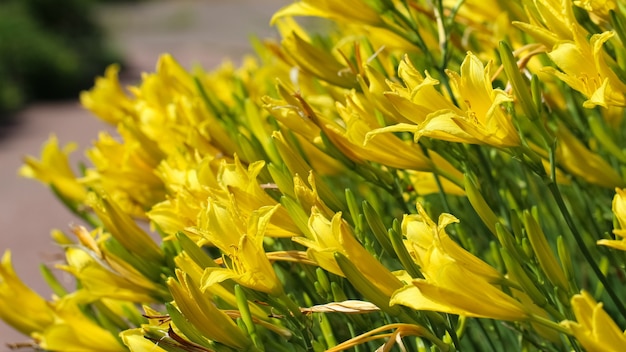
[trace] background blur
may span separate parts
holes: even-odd
[[[269,26],[271,15],[291,0],[145,0],[141,1],[41,0],[0,0],[0,230],[0,253],[10,248],[16,273],[32,288],[46,298],[50,298],[50,292],[39,273],[39,263],[52,265],[62,261],[62,251],[54,245],[49,235],[52,228],[67,230],[74,217],[57,202],[50,191],[39,183],[18,177],[17,172],[24,154],[39,156],[41,146],[51,133],[56,134],[60,143],[77,142],[80,148],[72,156],[73,165],[85,160],[82,151],[96,139],[98,131],[110,128],[82,109],[77,101],[78,91],[90,87],[95,76],[102,74],[106,63],[117,60],[123,63],[122,79],[126,86],[138,82],[141,72],[153,72],[159,54],[169,52],[187,69],[198,63],[209,70],[228,58],[238,63],[243,55],[250,52],[249,38],[253,35],[263,38],[278,36]],[[15,332],[0,321],[0,352],[9,351],[5,343],[27,341],[28,337]],[[84,13],[93,13],[93,21]]]

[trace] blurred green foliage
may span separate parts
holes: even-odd
[[[96,1],[90,0],[0,0],[0,120],[29,101],[44,99],[59,99],[77,96],[79,91],[90,87],[93,83],[93,77],[101,73],[108,64],[119,60],[119,56],[106,47],[103,33],[93,16]]]

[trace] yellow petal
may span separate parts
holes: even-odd
[[[0,318],[17,330],[26,335],[43,330],[54,322],[55,317],[53,312],[44,299],[23,283],[15,273],[11,263],[11,252],[7,250],[3,255],[0,267],[0,305],[3,307],[0,310]]]
[[[273,23],[279,18],[287,16],[313,16],[327,18],[344,22],[352,22],[376,25],[382,21],[378,12],[371,8],[366,2],[358,0],[335,1],[331,0],[318,0],[314,1],[308,0],[303,0],[286,6],[274,14],[270,22]]]
[[[147,351],[162,352],[166,352],[166,350],[158,346],[158,343],[155,343],[149,340],[144,337],[144,333],[142,328],[132,329],[126,330],[120,333],[120,336],[125,345],[125,346],[129,348],[130,352],[143,352]]]
[[[109,352],[122,352],[127,350],[115,337],[111,332],[103,328],[86,316],[80,310],[78,305],[69,294],[54,304],[55,311],[58,317],[54,324],[49,327],[42,332],[34,335],[36,339],[40,340],[40,347],[46,350],[57,351],[68,351],[85,352],[92,351],[94,346],[98,346],[98,351]]]
[[[22,177],[34,178],[45,184],[54,186],[59,193],[67,199],[79,202],[84,200],[87,193],[85,187],[78,182],[74,173],[69,164],[69,155],[76,147],[76,143],[71,143],[67,145],[61,150],[55,135],[51,135],[48,140],[44,145],[42,150],[41,161],[29,156],[25,158],[25,165],[20,168],[19,172]]]
[[[571,329],[574,335],[588,351],[621,351],[626,344],[626,336],[620,329],[610,316],[604,311],[602,303],[597,303],[587,292],[583,291],[581,293],[574,296],[571,301],[574,312],[577,322],[569,321],[565,321],[560,323]]]
[[[182,272],[177,269],[177,276],[180,281],[180,283],[173,278],[168,279],[167,284],[178,307],[181,312],[189,322],[195,326],[206,338],[222,343],[237,349],[244,349],[252,343],[236,325],[230,317],[216,307],[215,303],[210,300],[208,296],[202,293],[197,284]]]
[[[104,121],[112,125],[117,125],[125,116],[134,115],[133,104],[122,88],[118,79],[118,74],[120,69],[119,65],[111,65],[106,69],[104,77],[100,77],[96,78],[95,85],[90,91],[83,91],[80,95],[80,101],[83,106]]]
[[[445,284],[436,284],[420,279],[414,280],[412,285],[407,286],[395,292],[391,300],[390,305],[400,304],[418,310],[428,310],[473,317],[478,317],[514,321],[524,320],[529,316],[519,302],[492,287],[484,281],[470,282],[475,276],[459,278],[454,279],[461,279],[463,283],[449,286]],[[470,283],[470,287],[463,287],[464,283]]]

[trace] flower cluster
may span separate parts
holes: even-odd
[[[626,128],[626,6],[616,1],[531,0],[527,1],[368,0],[324,1],[301,0],[278,11],[270,21],[282,35],[282,42],[256,42],[257,58],[246,58],[238,69],[227,63],[211,72],[184,70],[169,54],[160,57],[155,73],[144,75],[141,84],[124,91],[112,66],[80,100],[96,116],[117,128],[117,135],[102,133],[87,154],[92,163],[77,176],[67,162],[72,146],[61,147],[53,135],[38,158],[28,157],[20,173],[45,183],[86,224],[52,235],[65,250],[67,263],[58,267],[76,278],[75,288],[62,287],[49,269],[44,275],[56,294],[48,301],[26,287],[14,273],[7,250],[0,266],[0,317],[31,339],[32,346],[47,351],[265,351],[462,350],[623,351],[626,347],[626,281]],[[319,17],[318,26],[307,26],[301,16]]]

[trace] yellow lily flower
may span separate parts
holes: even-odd
[[[120,206],[125,211],[136,217],[145,217],[145,209],[165,199],[165,193],[163,182],[155,175],[155,169],[163,157],[156,144],[143,136],[137,134],[137,130],[130,130],[122,125],[117,128],[125,142],[120,142],[107,133],[101,133],[93,148],[87,151],[87,155],[94,165],[94,169],[88,169],[85,181],[87,185],[97,189],[104,189]]]
[[[36,179],[45,184],[54,186],[59,193],[64,197],[75,202],[80,202],[84,200],[87,193],[85,187],[77,181],[76,177],[69,164],[68,155],[76,149],[77,145],[73,143],[68,144],[61,150],[56,136],[52,134],[42,148],[41,161],[29,156],[25,158],[25,164],[20,168],[19,173],[22,176]]]
[[[169,155],[181,150],[181,146],[193,146],[199,151],[206,155],[230,154],[237,150],[237,146],[230,140],[227,133],[218,119],[211,110],[207,108],[206,103],[195,85],[193,76],[183,68],[169,55],[163,55],[159,60],[156,73],[144,76],[142,85],[134,90],[138,111],[136,125],[139,130],[152,141],[157,141],[159,148]]]
[[[403,84],[386,81],[391,89],[384,94],[391,102],[404,118],[417,125],[423,123],[428,115],[439,110],[451,110],[462,116],[462,111],[455,106],[451,101],[434,88],[440,82],[430,76],[426,70],[424,76],[415,68],[408,56],[405,55],[398,67],[398,77],[402,80]]]
[[[356,93],[351,91],[346,97],[346,107],[338,104],[337,111],[343,120],[345,127],[340,126],[339,124],[328,121],[323,128],[329,138],[345,155],[358,162],[371,161],[395,168],[428,171],[432,169],[432,163],[425,155],[419,146],[406,142],[392,134],[387,134],[367,139],[368,134],[380,127],[372,113],[358,105],[359,99],[355,97]]]
[[[414,279],[412,285],[408,285],[396,291],[390,301],[390,305],[403,305],[416,310],[426,310],[479,318],[486,318],[511,321],[525,320],[529,318],[529,314],[521,303],[489,284],[482,278],[457,266],[441,269],[442,280],[435,284],[423,279]]]
[[[626,99],[622,93],[626,90],[626,86],[611,69],[610,59],[604,52],[603,45],[616,34],[612,31],[594,34],[588,39],[588,32],[576,21],[570,0],[558,0],[542,1],[534,0],[534,8],[529,8],[530,23],[513,22],[514,24],[550,48],[548,55],[561,71],[555,69],[547,66],[543,70],[555,76],[584,95],[589,99],[582,105],[587,108],[592,108],[599,105],[605,108],[612,106],[626,106]],[[590,1],[582,0],[574,3],[601,16],[606,16],[609,9],[615,8],[615,1]]]
[[[169,54],[164,54],[159,57],[156,68],[156,73],[150,74],[146,74],[142,79],[142,87],[131,87],[132,93],[140,100],[146,100],[152,106],[159,106],[164,107],[168,104],[170,99],[178,94],[183,94],[187,96],[192,96],[197,91],[193,80],[193,76],[186,70]]]
[[[611,31],[592,35],[588,42],[583,33],[574,32],[574,41],[566,41],[558,43],[552,51],[548,53],[553,62],[560,68],[562,72],[550,67],[543,68],[545,71],[554,75],[572,88],[580,92],[589,99],[582,104],[587,108],[592,108],[599,105],[605,108],[612,106],[626,107],[626,98],[624,94],[626,86],[610,68],[603,47],[604,43],[614,36],[615,32]]]
[[[259,183],[258,178],[265,165],[265,161],[257,161],[245,166],[236,154],[233,160],[225,159],[217,160],[210,156],[206,157],[199,162],[185,166],[176,165],[176,159],[172,160],[172,166],[169,161],[165,161],[159,166],[158,171],[164,179],[169,180],[165,184],[172,196],[167,200],[157,204],[147,213],[149,218],[163,231],[172,236],[178,231],[184,231],[196,241],[200,241],[201,237],[185,228],[197,227],[201,228],[206,224],[203,217],[198,215],[205,210],[202,204],[210,197],[214,203],[227,204],[235,201],[240,214],[245,218],[256,209],[265,206],[274,206],[279,203],[268,195]],[[299,231],[283,207],[279,207],[268,226],[266,235],[273,237],[292,237]]]
[[[385,97],[385,93],[391,90],[390,85],[391,82],[387,81],[386,76],[369,65],[365,64],[364,67],[364,74],[358,78],[363,92],[363,96],[353,95],[353,97],[359,99],[359,105],[366,106],[369,111],[374,108],[383,113],[386,119],[389,119],[395,122],[409,122],[393,105],[389,99]]]
[[[263,207],[251,213],[247,221],[241,218],[233,204],[227,209],[213,202],[210,202],[206,214],[209,226],[201,229],[195,229],[208,242],[213,244],[230,257],[232,264],[226,268],[211,267],[205,269],[202,279],[203,290],[214,284],[231,278],[243,286],[256,290],[279,296],[283,294],[283,289],[263,248],[263,239],[271,217],[277,210],[280,205]]]
[[[510,146],[516,146],[520,144],[519,136],[509,116],[504,111],[499,105],[503,103],[513,101],[511,97],[500,89],[493,89],[491,82],[491,62],[485,67],[479,59],[470,51],[461,65],[460,74],[451,71],[447,72],[458,91],[459,101],[465,102],[465,113],[462,119],[452,118],[459,128],[484,144],[503,147]]]
[[[280,100],[269,97],[263,97],[264,107],[283,125],[290,131],[292,131],[303,137],[307,141],[312,142],[318,138],[320,134],[320,129],[306,113],[301,104],[296,100]],[[279,85],[279,92],[282,87]]]
[[[318,97],[313,95],[310,99],[315,100],[315,109],[304,100],[299,92],[295,92],[279,82],[276,88],[283,99],[279,100],[268,97],[263,98],[264,106],[287,130],[296,133],[300,144],[298,148],[306,155],[306,160],[315,171],[322,175],[335,174],[345,171],[345,166],[337,160],[320,150],[322,143],[320,136],[321,128],[330,122],[331,126],[335,121],[328,121],[324,116],[334,114],[336,109],[333,101],[329,99],[314,99]],[[278,148],[281,152],[282,159],[289,166],[291,171],[302,176],[310,171],[309,167],[300,167],[297,171],[291,167],[294,163],[305,164],[300,153],[295,153],[290,150],[288,152],[295,157],[286,159],[284,154],[287,150],[282,148]],[[272,136],[274,140],[283,140],[281,132],[274,131]]]
[[[338,252],[344,254],[366,278],[389,298],[394,291],[402,286],[401,282],[384,266],[377,260],[358,242],[341,216],[341,212],[335,214],[330,221],[314,206],[309,219],[309,226],[310,232],[314,238],[310,239],[302,237],[293,238],[293,241],[308,247],[307,254],[310,258],[317,262],[320,267],[337,275],[345,276],[335,259],[334,253]]]
[[[57,267],[70,273],[81,283],[82,288],[70,295],[77,301],[83,303],[90,303],[102,298],[108,298],[141,303],[154,302],[157,290],[156,285],[152,282],[148,280],[131,267],[126,265],[124,273],[133,273],[132,278],[128,276],[123,276],[112,268],[105,261],[97,259],[97,254],[89,252],[85,250],[73,247],[69,247],[66,251],[66,255],[67,265],[58,265]],[[113,259],[111,263],[125,263],[118,259]]]
[[[419,266],[425,279],[414,279],[411,284],[395,291],[389,305],[400,304],[419,310],[429,310],[474,317],[480,317],[515,321],[528,319],[530,315],[528,308],[514,298],[506,294],[492,284],[502,280],[502,275],[496,270],[459,246],[445,233],[444,227],[459,220],[449,214],[442,214],[437,225],[430,219],[422,207],[418,203],[418,215],[405,215],[402,226],[406,238],[407,248]]]
[[[45,300],[22,282],[13,269],[11,262],[11,252],[7,250],[4,254],[0,266],[0,307],[0,318],[15,329],[26,335],[41,331],[53,324],[55,320],[55,316],[53,311]]]
[[[590,294],[585,291],[581,291],[581,293],[574,296],[571,300],[572,305],[576,318],[576,322],[567,320],[560,323],[572,331],[572,333],[587,351],[594,352],[614,351],[615,352],[622,351],[626,345],[626,333],[621,331],[617,324],[613,320],[605,311],[602,303],[597,303]]]
[[[447,72],[457,93],[462,109],[456,108],[432,88],[438,82],[431,78],[423,79],[411,71],[408,61],[404,69],[409,71],[405,83],[411,91],[411,96],[419,94],[433,99],[412,107],[405,99],[396,97],[392,98],[400,112],[406,111],[418,115],[414,117],[404,116],[410,120],[417,123],[417,125],[402,123],[377,129],[368,133],[368,140],[379,133],[406,131],[414,133],[416,141],[422,136],[454,142],[476,144],[484,144],[502,148],[521,145],[520,138],[510,118],[500,106],[502,103],[512,101],[512,98],[500,89],[493,89],[491,82],[490,64],[486,68],[479,59],[473,53],[468,53],[461,66],[461,74],[451,71]]]
[[[102,120],[112,125],[116,125],[121,122],[124,118],[137,115],[133,101],[127,95],[122,88],[118,78],[120,67],[114,64],[107,67],[104,77],[97,77],[95,81],[95,86],[89,91],[84,91],[80,93],[80,101],[82,105],[93,113]]]
[[[109,249],[110,234],[104,234],[101,228],[96,229],[89,233],[83,226],[74,226],[72,230],[79,240],[83,247],[73,248],[80,253],[71,254],[66,251],[66,256],[73,258],[67,260],[68,265],[64,267],[78,278],[84,277],[88,283],[84,284],[85,290],[79,290],[88,301],[96,297],[111,297],[136,302],[149,302],[155,300],[155,297],[167,297],[167,292],[154,281],[160,275],[160,271],[152,271],[151,280],[143,274],[129,262],[129,253],[116,253]],[[110,275],[113,282],[123,278],[122,287],[128,287],[128,283],[132,283],[138,296],[133,298],[120,297],[116,295],[129,295],[124,290],[109,292],[110,287],[102,284]],[[92,276],[100,278],[101,282],[92,278]]]
[[[129,329],[124,331],[119,334],[126,347],[132,352],[142,352],[146,351],[155,352],[168,352],[157,344],[149,340],[144,337],[144,332],[143,328],[138,328],[134,329]]]
[[[252,289],[278,296],[282,294],[282,287],[263,248],[255,243],[246,235],[242,236],[236,249],[232,250],[229,255],[233,260],[232,268],[225,269],[219,268],[206,268],[202,280],[202,289],[207,289],[216,283],[231,279],[242,285]]]
[[[214,340],[239,350],[244,350],[252,343],[248,337],[239,329],[232,319],[219,309],[211,299],[200,291],[197,284],[188,276],[178,269],[176,273],[178,280],[170,277],[167,282],[177,307],[189,322],[195,326],[206,339]]]
[[[174,155],[178,153],[188,154],[192,152],[187,146],[192,146],[203,155],[209,155],[214,156],[231,153],[238,150],[229,139],[227,133],[222,127],[218,119],[206,110],[206,104],[199,96],[193,95],[189,96],[178,93],[169,102],[162,102],[163,105],[153,106],[150,101],[141,101],[142,107],[140,115],[141,120],[136,126],[152,141],[158,141],[158,148],[169,155]],[[154,87],[158,91],[162,90],[158,87]]]
[[[249,164],[247,170],[243,166],[238,157],[235,155],[234,163],[222,162],[217,175],[218,182],[223,190],[230,193],[235,200],[239,209],[242,214],[247,214],[251,213],[255,210],[265,206],[275,206],[279,204],[262,189],[257,180],[258,177],[265,165],[265,161],[257,161]],[[266,235],[273,237],[292,237],[298,233],[298,229],[285,209],[279,205],[276,209],[266,230]]]
[[[188,234],[185,228],[197,225],[196,221],[197,215],[201,209],[195,201],[194,197],[187,194],[180,194],[189,192],[181,192],[176,195],[176,198],[166,200],[155,205],[146,214],[153,224],[157,224],[159,230],[168,235],[162,239],[166,241],[173,239],[177,231],[182,231]],[[194,234],[190,234],[194,241],[199,240]],[[187,200],[193,200],[191,203]]]
[[[190,160],[181,154],[175,154],[162,162],[157,168],[156,173],[163,181],[168,193],[168,199],[154,205],[145,215],[164,233],[169,235],[163,241],[172,239],[178,231],[183,231],[197,242],[201,239],[195,234],[184,229],[198,225],[198,214],[204,209],[203,204],[207,198],[220,192],[220,186],[217,180],[217,171],[220,164],[219,160],[210,155],[198,160]]]
[[[98,216],[106,228],[116,240],[120,242],[129,252],[148,262],[161,262],[163,259],[163,252],[150,236],[126,213],[113,201],[106,195],[102,194],[90,193],[88,203]]]
[[[42,349],[54,351],[71,351],[82,352],[92,351],[94,346],[98,346],[99,351],[107,352],[126,351],[110,332],[102,328],[84,315],[79,309],[78,303],[86,303],[79,299],[77,293],[68,295],[56,302],[47,302],[24,284],[16,275],[11,265],[11,255],[8,250],[4,255],[0,267],[0,302],[3,308],[0,312],[0,318],[22,333],[32,336]],[[112,281],[103,281],[103,285],[109,285],[112,291],[120,288]]]
[[[489,282],[494,283],[502,280],[503,276],[495,269],[454,242],[445,231],[445,227],[453,223],[457,223],[460,221],[451,214],[444,213],[439,216],[438,223],[434,223],[420,203],[417,203],[418,214],[405,215],[402,222],[402,232],[406,238],[405,243],[406,247],[416,263],[425,270],[429,265],[430,257],[435,249],[443,253],[450,258],[456,263],[471,272],[482,277]],[[425,277],[429,271],[427,270],[424,273]]]
[[[194,282],[201,283],[205,268],[201,268],[197,263],[193,261],[187,253],[184,251],[174,258],[177,267],[192,279]],[[237,307],[237,299],[232,289],[228,290],[229,285],[223,285],[220,283],[215,283],[209,286],[203,287],[203,292],[219,298],[232,307]],[[252,302],[248,302],[250,311],[254,317],[263,320],[267,320],[267,313],[261,309],[258,305]]]
[[[79,305],[74,302],[72,296],[67,296],[59,301],[54,303],[54,309],[57,316],[54,324],[50,326],[40,333],[33,333],[33,336],[43,350],[56,351],[81,352],[86,352],[93,351],[96,345],[98,351],[107,352],[123,352],[127,350],[115,337],[112,333],[97,324],[81,312]]]
[[[414,279],[411,284],[396,291],[390,301],[390,305],[400,304],[418,310],[429,310],[465,316],[488,318],[513,321],[525,320],[530,317],[529,310],[518,301],[494,286],[482,275],[470,270],[436,247],[432,248],[424,259],[428,260],[421,269],[426,279]]]
[[[169,347],[164,339],[160,341],[156,339],[156,335],[160,333],[162,337],[168,337],[170,328],[178,334],[179,334],[178,328],[174,325],[169,317],[155,310],[148,306],[144,305],[143,308],[144,312],[143,316],[147,318],[148,324],[141,324],[141,328],[129,329],[122,331],[119,335],[126,347],[132,352],[154,351],[161,352],[168,351],[160,346]]]

